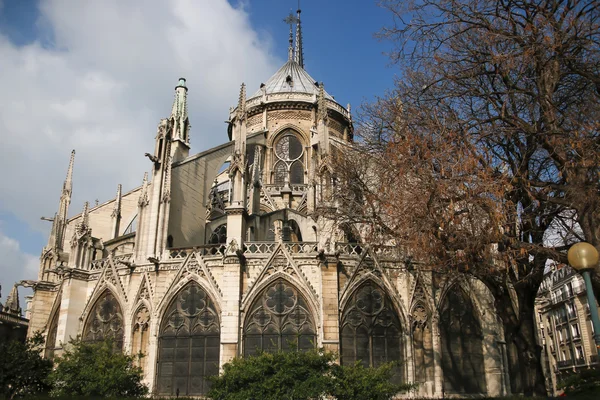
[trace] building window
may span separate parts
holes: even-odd
[[[369,281],[356,290],[349,301],[342,315],[341,336],[341,361],[343,365],[352,365],[359,360],[365,367],[377,367],[385,363],[403,360],[403,350],[402,329],[399,318],[389,297],[382,289],[373,282]],[[394,373],[399,381],[403,379],[403,372],[399,366]]]
[[[577,360],[578,359],[584,359],[584,355],[583,348],[581,346],[577,346],[576,349]]]
[[[206,394],[211,386],[208,377],[219,374],[220,340],[220,329],[219,314],[213,301],[207,293],[195,282],[190,282],[183,288],[171,302],[164,315],[159,334],[159,341],[157,369],[157,394],[171,396],[179,395],[192,396],[200,396]]]
[[[301,350],[313,349],[316,345],[316,331],[313,318],[305,300],[295,288],[283,279],[279,279],[264,290],[253,303],[248,314],[244,327],[244,356],[253,355],[260,351],[272,352],[289,349],[295,347]]]
[[[566,286],[566,293],[568,297],[572,297],[574,292],[573,290],[573,286],[572,282],[568,282]]]
[[[576,339],[580,338],[580,330],[578,324],[576,323],[577,324],[573,324],[571,327],[573,338]]]
[[[212,232],[209,242],[211,244],[222,244],[226,243],[227,239],[227,224],[223,224],[219,226]]]
[[[83,340],[91,342],[100,342],[108,338],[113,339],[115,350],[122,350],[124,329],[123,324],[123,315],[118,301],[110,291],[106,290],[97,300],[90,313],[83,332]]]
[[[302,143],[292,131],[286,131],[278,140],[275,144],[275,149],[274,166],[273,170],[274,174],[273,180],[275,185],[282,185],[287,181],[291,184],[304,184],[304,165],[302,161],[304,150]]]

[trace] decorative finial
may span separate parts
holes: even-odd
[[[291,11],[290,12],[290,13],[283,21],[290,26],[289,35],[288,59],[288,61],[290,61],[294,60],[293,36],[293,24],[297,21],[295,16],[293,15]]]
[[[300,66],[300,67],[304,68],[303,56],[302,37],[301,25],[301,21],[300,17],[301,13],[300,7],[298,7],[296,21],[296,37],[295,60]]]
[[[178,85],[174,88],[176,89],[180,87],[185,88],[187,92],[186,79],[184,78],[179,78]]]

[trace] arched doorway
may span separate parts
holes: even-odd
[[[198,396],[206,394],[209,389],[210,383],[207,378],[219,373],[220,337],[220,318],[214,302],[203,288],[195,282],[191,282],[182,288],[168,306],[162,320],[159,333],[156,394],[161,395],[177,395]]]
[[[119,302],[117,300],[110,290],[106,289],[101,295],[95,303],[90,312],[83,331],[83,340],[90,342],[99,342],[109,338],[114,339],[114,350],[122,351],[124,333],[123,316]]]
[[[385,363],[395,361],[402,362],[403,348],[402,330],[399,318],[390,298],[383,289],[371,281],[367,281],[354,292],[348,302],[342,314],[341,329],[341,359],[342,365],[351,365],[358,360],[366,367],[377,367]],[[403,380],[404,375],[403,369],[400,365],[396,370],[394,375],[396,380]]]
[[[282,279],[278,279],[261,292],[259,296],[255,299],[245,320],[243,335],[245,356],[256,354],[258,350],[270,352],[289,349],[291,344],[296,344],[299,350],[305,350],[315,348],[316,344],[316,332],[314,320],[304,298],[293,285]]]
[[[486,389],[481,326],[474,314],[474,307],[469,297],[462,288],[455,287],[449,290],[442,303],[440,315],[440,327],[442,351],[442,365],[444,376],[444,393],[470,394],[485,393]]]

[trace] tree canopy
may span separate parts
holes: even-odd
[[[548,259],[566,263],[566,251],[572,242],[586,240],[600,249],[600,46],[599,11],[594,1],[542,0],[429,0],[409,1],[385,0],[380,3],[392,13],[395,22],[380,32],[380,37],[396,45],[391,58],[400,69],[400,76],[389,93],[364,108],[356,121],[358,142],[336,156],[336,203],[340,222],[359,225],[369,241],[392,241],[427,266],[448,273],[469,273],[483,281],[495,297],[497,311],[503,322],[508,346],[513,392],[544,393],[540,351],[535,338],[534,303]]]
[[[40,349],[44,343],[44,339],[40,334],[36,334],[24,343],[17,341],[4,342],[0,343],[0,395],[10,399],[16,396],[25,396],[48,392],[49,388],[48,375],[52,368],[52,361],[41,358]]]

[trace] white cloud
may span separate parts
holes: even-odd
[[[229,107],[236,103],[240,83],[246,81],[251,92],[275,70],[280,62],[271,55],[270,38],[260,36],[250,24],[246,10],[233,7],[225,0],[198,1],[192,0],[156,0],[140,2],[109,0],[99,2],[50,0],[41,2],[41,25],[47,30],[53,46],[38,42],[18,48],[0,34],[0,168],[0,211],[8,212],[40,229],[39,216],[51,216],[55,212],[71,149],[76,149],[73,198],[70,215],[80,211],[84,201],[105,200],[113,195],[119,182],[128,190],[139,184],[150,163],[142,154],[153,149],[156,126],[161,118],[168,116],[173,98],[173,89],[180,76],[186,77],[189,89],[192,153],[217,145],[227,140],[225,124]],[[4,263],[0,272],[6,271]]]
[[[33,255],[23,252],[20,248],[19,242],[7,236],[0,230],[0,271],[2,271],[0,278],[0,285],[2,285],[1,299],[0,301],[4,304],[14,283],[26,279],[36,279],[39,265],[39,258]],[[24,289],[19,289],[20,299],[20,305],[24,312],[26,307],[23,296],[31,293],[31,289]]]

